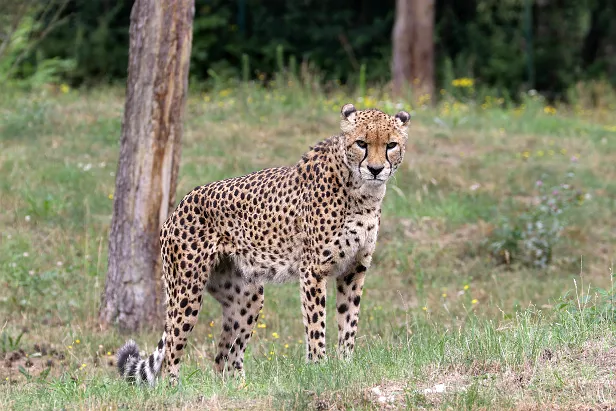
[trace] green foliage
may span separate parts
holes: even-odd
[[[250,62],[249,58],[247,54],[243,54],[242,57],[242,79],[244,82],[248,82],[250,78]]]
[[[14,84],[27,87],[38,88],[46,84],[59,82],[61,78],[75,69],[75,62],[70,59],[64,59],[53,56],[46,57],[41,49],[37,48],[41,40],[59,24],[63,23],[63,20],[58,20],[58,16],[49,17],[46,13],[49,7],[63,7],[53,0],[39,3],[26,1],[22,6],[13,10],[9,10],[9,14],[4,17],[12,23],[6,22],[0,34],[0,84],[5,84],[10,81]]]
[[[567,226],[566,212],[569,207],[582,204],[583,200],[583,194],[572,186],[574,172],[568,172],[564,183],[549,187],[545,181],[547,176],[543,177],[535,183],[538,193],[530,199],[529,203],[521,213],[517,214],[510,213],[500,216],[499,224],[492,234],[491,238],[487,240],[489,249],[498,262],[509,264],[513,261],[519,261],[532,267],[543,269],[552,263],[554,248],[560,241],[562,232]]]
[[[444,0],[436,3],[435,15],[436,67],[439,88],[448,88],[454,78],[467,77],[476,79],[477,87],[493,90],[492,97],[517,98],[521,91],[534,88],[551,98],[565,98],[564,92],[578,81],[604,78],[616,85],[615,28],[609,23],[616,18],[616,6],[608,0],[581,2],[574,0],[536,2],[532,0]],[[233,79],[246,79],[244,55],[248,55],[251,63],[249,76],[273,78],[276,72],[285,70],[284,55],[290,56],[289,63],[309,62],[315,71],[322,72],[325,81],[338,81],[358,86],[361,62],[365,63],[367,83],[385,83],[390,79],[391,35],[396,2],[370,0],[354,3],[338,0],[323,2],[309,1],[305,2],[241,0],[237,2],[209,0],[196,2],[190,75],[202,81],[213,80],[210,85]],[[41,44],[38,55],[42,61],[75,62],[75,66],[62,65],[55,71],[74,84],[123,80],[126,74],[129,41],[128,32],[132,0],[115,2],[74,1],[61,15],[72,22],[55,29]]]
[[[363,64],[360,66],[359,85],[359,95],[362,99],[366,97],[366,66],[367,65]]]
[[[291,55],[289,58],[289,72],[292,77],[297,77],[298,73],[297,72],[297,60],[295,56]]]
[[[614,281],[616,278],[616,273],[613,272],[613,268],[610,268],[610,282],[609,286],[599,287],[589,287],[585,290],[583,284],[579,287],[576,281],[574,290],[567,291],[559,300],[556,307],[560,311],[565,312],[572,316],[579,316],[589,323],[595,324],[605,322],[616,323],[616,285]]]
[[[4,330],[0,336],[0,347],[3,354],[5,354],[9,352],[18,350],[20,348],[20,344],[24,333],[23,331],[19,333],[16,337],[11,336],[8,331]]]

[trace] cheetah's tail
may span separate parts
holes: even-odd
[[[151,386],[155,385],[157,375],[159,374],[165,353],[165,349],[166,331],[159,342],[155,351],[150,356],[145,359],[140,358],[138,346],[133,340],[129,340],[123,347],[118,350],[117,357],[117,365],[120,375],[130,382],[133,382],[139,385],[147,383]]]

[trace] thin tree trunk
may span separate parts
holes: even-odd
[[[433,102],[435,88],[434,79],[434,0],[397,0],[395,22],[392,34],[393,50],[392,70],[393,86],[393,93],[398,96],[402,95],[406,87],[411,87],[416,97],[428,95]]]
[[[392,52],[393,56],[392,69],[393,91],[394,95],[399,96],[404,92],[406,87],[409,87],[412,82],[412,46],[413,38],[412,23],[411,0],[396,0],[396,6],[395,21],[392,36]]]
[[[417,90],[423,95],[429,95],[432,102],[434,97],[434,39],[433,35],[434,29],[434,0],[412,0],[412,7],[414,17],[412,26],[413,30],[412,67],[413,79],[418,79]]]
[[[183,111],[185,106],[192,38],[192,25],[194,13],[194,0],[136,0],[131,12],[128,80],[121,140],[120,157],[117,172],[113,215],[110,230],[107,280],[99,314],[100,325],[105,328],[117,320],[120,329],[133,331],[161,320],[164,296],[161,287],[159,229],[174,206],[181,145]]]

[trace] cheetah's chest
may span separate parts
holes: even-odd
[[[379,220],[377,215],[356,215],[347,219],[341,230],[336,238],[333,242],[333,247],[331,247],[331,257],[323,259],[322,263],[332,265],[331,274],[329,275],[336,276],[343,275],[348,271],[350,266],[369,260],[375,249],[379,225]]]

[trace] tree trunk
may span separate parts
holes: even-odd
[[[425,102],[425,98],[418,97],[427,94],[432,102],[434,97],[434,41],[433,37],[434,27],[434,0],[396,0],[396,13],[395,22],[392,34],[393,49],[392,72],[394,95],[399,96],[403,94],[406,87],[411,87],[416,97]]]
[[[103,329],[116,320],[121,330],[134,331],[147,324],[155,323],[162,318],[163,296],[161,284],[159,229],[174,206],[180,156],[183,114],[186,97],[192,38],[192,27],[194,12],[194,0],[136,0],[131,12],[128,77],[119,162],[117,171],[113,214],[109,242],[107,281],[98,318]]]

